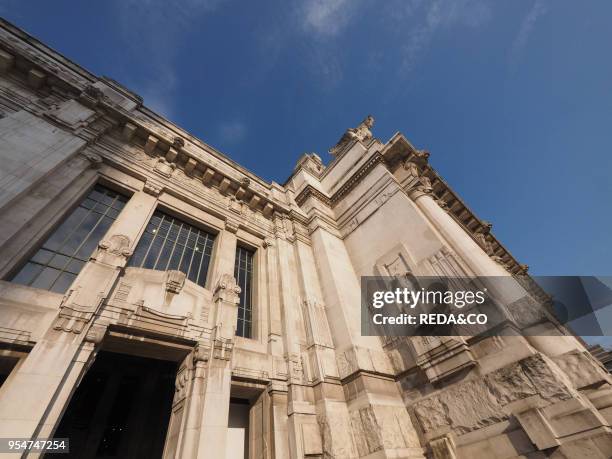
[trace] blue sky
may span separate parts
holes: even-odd
[[[431,151],[431,163],[480,217],[493,223],[493,231],[520,261],[530,265],[532,274],[611,274],[612,245],[609,236],[612,223],[612,62],[610,58],[612,1],[518,0],[504,3],[481,0],[386,1],[354,0],[259,2],[172,0],[81,2],[4,0],[0,7],[1,15],[94,73],[112,77],[144,97],[145,103],[262,177],[283,183],[301,154],[313,150],[329,161],[327,150],[348,127],[356,125],[369,112],[377,118],[373,133],[384,142],[399,129],[418,147]]]

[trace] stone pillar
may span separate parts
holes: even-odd
[[[303,424],[317,425],[314,416],[314,405],[308,401],[308,393],[311,389],[306,387],[301,352],[299,344],[300,338],[303,334],[300,320],[299,289],[297,274],[298,268],[294,251],[295,240],[290,230],[291,224],[289,220],[278,214],[274,218],[275,230],[276,262],[278,275],[278,288],[281,310],[283,343],[285,352],[283,364],[287,387],[286,400],[287,429],[290,458],[302,458],[306,453],[303,440],[304,432]],[[282,400],[282,395],[278,394],[276,398]]]
[[[343,429],[337,427],[343,425],[350,426],[350,417],[339,375],[335,357],[334,345],[326,314],[326,309],[321,291],[312,248],[299,239],[296,243],[296,253],[299,269],[300,290],[302,297],[302,313],[305,319],[307,350],[303,353],[307,368],[308,378],[313,383],[316,416],[320,427],[321,445],[321,453],[330,457],[357,457],[353,441],[351,428]]]
[[[232,225],[226,225],[226,229],[220,232],[215,240],[214,259],[208,280],[215,279],[213,293],[212,322],[214,326],[209,339],[204,339],[185,360],[177,372],[175,398],[163,455],[164,459],[168,458],[205,458],[212,457],[225,458],[228,423],[233,350],[237,320],[240,288],[237,284],[233,275],[237,240],[235,234],[237,227]]]
[[[178,458],[225,458],[228,423],[233,349],[240,289],[237,285],[233,276],[226,274],[221,276],[214,290],[215,316],[215,327],[209,340],[204,340],[198,343],[192,352],[184,361],[177,372],[175,396],[163,455],[163,459]]]
[[[492,259],[448,213],[433,199],[431,186],[428,180],[420,174],[418,165],[412,162],[408,162],[403,166],[411,180],[406,188],[410,197],[432,225],[438,231],[451,247],[468,266],[474,275],[482,278],[484,284],[492,294],[493,298],[503,305],[506,313],[512,308],[514,303],[529,296],[524,287],[517,281],[512,279],[512,275],[498,263]],[[532,329],[524,338],[537,350],[551,356],[574,350],[584,351],[583,346],[572,336],[552,335],[551,328],[555,328],[552,323],[547,322],[540,326],[541,334]],[[501,282],[487,279],[492,277],[508,279]],[[531,301],[531,308],[541,308],[541,306]],[[538,311],[543,319],[542,311]]]
[[[350,427],[354,444],[343,445],[345,457],[388,457],[423,458],[423,451],[409,415],[394,380],[394,373],[378,337],[361,336],[360,323],[360,284],[343,241],[325,227],[318,226],[311,235],[328,320],[332,332],[339,372],[344,397],[336,390],[328,390],[328,397],[338,400],[346,399],[349,419],[344,419],[341,410],[337,411],[335,416],[324,416],[320,421],[325,432],[323,438],[328,438],[340,430]],[[336,446],[324,445],[327,450]]]
[[[209,272],[207,283],[210,288],[214,287],[217,283],[222,275],[231,273],[233,276],[235,262],[237,241],[236,234],[238,228],[236,224],[227,220],[224,230],[220,231],[216,238],[213,253],[212,261]]]
[[[512,276],[503,267],[489,257],[484,251],[467,233],[433,198],[431,186],[428,179],[421,176],[418,167],[415,163],[408,162],[404,166],[412,180],[407,187],[408,194],[433,227],[438,231],[450,247],[469,268],[475,276],[484,278],[489,277],[508,277]],[[526,295],[525,290],[517,283],[504,282],[492,283],[483,279],[492,293],[494,298],[506,305],[511,304]]]
[[[155,207],[156,198],[139,191],[132,197],[100,243],[98,249],[76,279],[63,301],[57,318],[42,339],[37,343],[13,376],[9,384],[5,384],[0,392],[0,435],[5,437],[42,438],[51,436],[57,426],[62,412],[69,401],[75,386],[83,375],[95,354],[95,345],[101,342],[106,331],[106,324],[92,322],[96,313],[106,299],[135,245],[137,238]]]
[[[216,316],[210,357],[203,387],[203,410],[199,413],[201,421],[198,442],[197,458],[219,457],[224,459],[225,453],[228,423],[233,350],[237,319],[240,288],[232,275],[224,274],[220,279],[215,289],[213,299],[215,303]]]

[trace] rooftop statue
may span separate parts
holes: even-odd
[[[363,142],[372,138],[372,134],[371,129],[374,124],[374,119],[370,114],[355,128],[349,128],[343,135],[335,146],[329,149],[329,153],[335,156],[339,153],[350,143],[355,139]]]

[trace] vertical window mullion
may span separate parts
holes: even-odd
[[[149,253],[154,245],[154,243],[158,237],[160,232],[161,226],[165,219],[165,215],[162,215],[158,226],[152,232],[154,235],[149,245],[140,265],[140,267],[144,266],[146,260],[149,254]],[[146,232],[146,227],[145,230]]]
[[[168,240],[168,237],[171,231],[174,224],[174,219],[171,219],[170,228],[169,226],[168,231],[165,236],[164,241],[161,246],[158,254],[154,264],[153,265],[153,269],[158,269],[158,263],[163,252],[165,246]]]
[[[191,234],[193,227],[189,225],[189,227],[186,240],[185,239],[185,244],[182,251],[181,256],[178,263],[178,267],[180,268],[183,258],[188,247],[189,242],[189,238]],[[188,272],[184,274],[188,275]],[[192,257],[193,255],[193,250],[192,252]]]

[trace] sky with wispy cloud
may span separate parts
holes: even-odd
[[[347,128],[355,125],[370,113],[376,118],[375,135],[385,142],[399,129],[418,147],[430,150],[432,164],[480,217],[493,223],[493,231],[521,262],[529,264],[535,274],[612,274],[612,147],[612,61],[610,57],[612,1],[529,0],[495,1],[481,0],[329,0],[240,2],[235,0],[111,0],[100,2],[3,0],[0,14],[94,73],[112,77],[143,96],[146,104],[269,181],[284,182],[302,153],[315,150],[328,162],[327,151]]]

